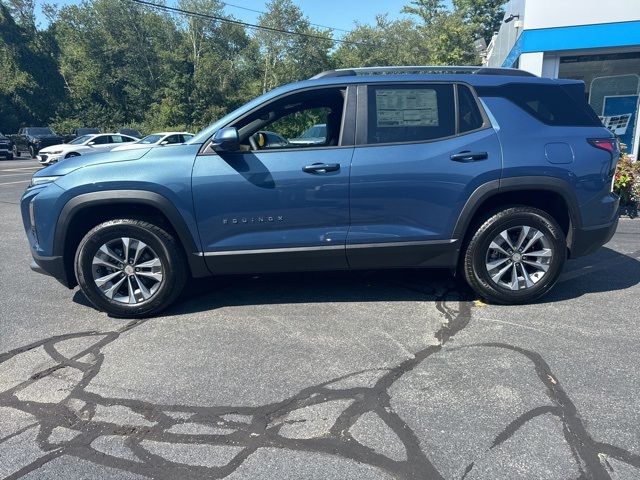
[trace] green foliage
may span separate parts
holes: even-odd
[[[201,17],[172,14],[124,0],[88,0],[60,7],[53,4],[41,5],[50,24],[44,29],[37,29],[34,12],[35,0],[0,0],[0,59],[3,69],[0,79],[0,131],[12,133],[22,126],[51,124],[64,133],[82,126],[110,129],[130,124],[144,131],[176,129],[197,130],[253,97],[284,83],[307,78],[329,68],[386,65],[470,64],[478,62],[472,41],[495,28],[501,14],[501,0],[454,0],[454,11],[448,10],[442,0],[413,0],[403,9],[411,17],[394,20],[379,15],[374,25],[357,24],[343,39],[346,43],[335,44],[331,31],[314,27],[293,0],[270,0],[257,22],[270,30],[246,29],[240,25]],[[225,17],[223,0],[178,0],[177,6],[185,10]],[[288,128],[295,137],[298,125]],[[317,118],[309,118],[304,121],[322,123]],[[285,35],[284,31],[303,35]]]
[[[425,26],[430,26],[435,24],[442,17],[448,15],[448,12],[444,4],[443,0],[412,0],[409,4],[402,9],[403,13],[406,13],[420,17]]]
[[[614,180],[614,192],[621,197],[621,205],[628,205],[640,202],[640,162],[633,160],[624,150],[618,163]]]
[[[453,0],[454,9],[459,13],[465,24],[471,27],[474,38],[483,38],[488,45],[494,33],[499,30],[504,14],[503,6],[505,5],[507,0]]]
[[[344,68],[360,66],[412,65],[429,64],[429,53],[421,32],[415,22],[407,19],[391,21],[386,16],[382,15],[376,18],[376,24],[372,26],[366,25],[358,25],[343,39],[349,42],[341,44],[334,54],[334,60],[337,67]]]

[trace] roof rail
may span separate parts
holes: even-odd
[[[509,68],[480,67],[476,66],[388,66],[386,67],[367,67],[359,68],[330,70],[322,72],[312,77],[311,80],[323,78],[350,76],[376,75],[417,74],[429,74],[436,75],[441,74],[446,75],[461,74],[494,75],[516,76],[529,77],[536,77],[532,73],[517,69]]]

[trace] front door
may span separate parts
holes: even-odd
[[[216,154],[207,149],[197,157],[193,172],[193,191],[195,212],[207,265],[213,273],[231,273],[346,268],[345,245],[349,222],[349,167],[353,151],[352,140],[346,140],[342,133],[346,89],[325,89],[300,92],[276,100],[229,125],[238,128],[242,150]],[[325,125],[325,137],[309,139],[302,134],[315,125]]]

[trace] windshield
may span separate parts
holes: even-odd
[[[73,140],[68,143],[76,145],[86,143],[91,137],[92,139],[92,135],[85,135],[78,137]]]
[[[151,134],[143,138],[136,143],[143,144],[153,144],[158,142],[162,137],[162,135],[155,134]]]
[[[31,135],[53,135],[55,134],[52,129],[51,129],[47,127],[38,127],[34,128],[29,128],[27,129],[27,133]]]

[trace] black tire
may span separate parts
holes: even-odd
[[[29,154],[32,159],[36,157],[37,153],[38,153],[32,145],[31,144],[28,149]]]
[[[115,317],[136,318],[155,315],[173,303],[181,293],[187,278],[186,261],[182,249],[173,236],[161,227],[148,222],[136,219],[117,219],[103,222],[87,233],[80,243],[76,252],[74,264],[76,276],[81,289],[88,299],[98,308]],[[107,275],[119,269],[109,267],[101,274],[99,269],[104,267],[93,265],[94,257],[102,246],[110,242],[115,242],[124,237],[142,242],[149,247],[144,254],[159,259],[162,279],[150,297],[133,303],[124,303],[108,297],[98,286],[94,278],[94,271],[101,277],[105,271]],[[106,288],[113,286],[118,281],[124,277],[123,288],[131,294],[131,287],[141,295],[141,289],[136,287],[139,278],[147,280],[131,273],[127,274],[123,271],[113,282],[106,283]]]
[[[8,153],[10,154],[7,154],[6,159],[9,160],[13,160],[14,156],[12,153]]]
[[[14,145],[13,148],[13,156],[20,159],[21,153],[18,149],[16,145]]]
[[[536,208],[514,206],[492,214],[482,222],[471,238],[464,252],[463,271],[466,281],[479,296],[490,303],[505,304],[521,304],[533,301],[544,295],[553,287],[562,271],[566,258],[567,251],[565,234],[555,220],[547,213]],[[508,259],[491,273],[502,270],[502,265],[514,264],[517,281],[513,283],[518,289],[505,288],[499,281],[492,280],[487,263],[496,252],[495,248],[490,250],[490,245],[503,231],[517,232],[519,228],[527,226],[537,230],[543,235],[553,254],[548,260],[544,259],[548,270],[531,286],[523,288],[523,283],[530,272],[521,275],[522,269],[530,269],[530,266],[519,260],[522,256],[515,251],[513,256],[499,254],[498,260]],[[506,276],[514,271],[508,270]]]
[[[80,154],[76,152],[69,152],[69,153],[65,155],[65,159],[71,158],[74,157],[80,156]]]

